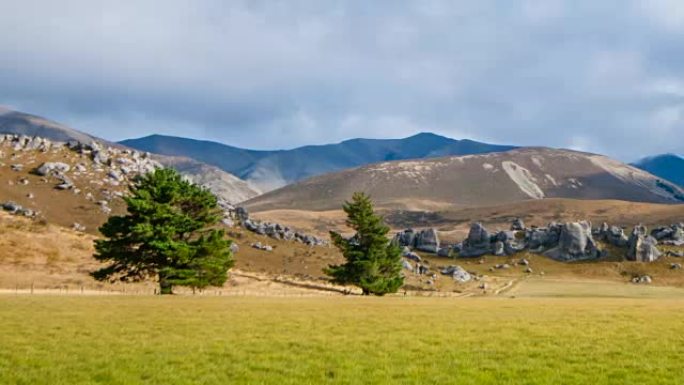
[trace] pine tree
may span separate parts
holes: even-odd
[[[348,239],[335,232],[330,232],[333,243],[344,255],[346,263],[339,265],[329,266],[325,271],[337,284],[350,284],[360,287],[365,295],[371,294],[380,295],[396,292],[403,284],[403,279],[400,248],[389,241],[386,236],[390,229],[384,223],[382,218],[374,213],[373,204],[369,196],[361,192],[353,193],[352,202],[345,202],[343,209],[348,217],[345,224],[356,231],[355,235]]]
[[[175,285],[197,288],[223,285],[227,278],[227,271],[235,264],[230,250],[231,240],[225,239],[224,231],[215,228],[220,218],[216,197],[208,190],[184,180],[174,169],[157,169],[156,171],[137,178],[129,189],[131,194],[123,198],[127,206],[128,215],[111,217],[100,229],[105,238],[95,241],[95,259],[110,264],[90,274],[97,280],[139,281],[153,277],[158,279],[161,294],[171,294]]]

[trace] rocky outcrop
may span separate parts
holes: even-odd
[[[11,214],[23,216],[31,218],[38,216],[39,213],[33,210],[24,207],[12,201],[8,201],[1,204],[2,209],[7,212]]]
[[[460,283],[464,283],[468,282],[472,280],[472,275],[460,266],[456,265],[446,267],[441,270],[441,274],[451,276],[453,280]]]
[[[433,228],[425,229],[419,232],[416,237],[415,244],[415,248],[418,250],[431,253],[437,253],[440,248],[440,241],[438,235],[437,230]]]
[[[64,149],[82,154],[90,158],[94,169],[103,170],[107,173],[112,171],[107,178],[103,178],[102,182],[112,186],[124,185],[137,174],[144,174],[164,165],[176,169],[186,178],[211,190],[215,195],[233,202],[240,202],[256,196],[260,193],[253,189],[243,181],[233,175],[216,168],[188,158],[182,158],[154,155],[145,152],[110,144],[82,134],[69,130],[70,134],[54,136],[64,141],[55,141],[48,138],[14,134],[0,134],[0,147],[6,147],[13,152],[27,152],[31,151],[52,152]],[[91,164],[67,165],[78,172],[85,173],[90,171]],[[50,171],[43,169],[39,173],[45,173]],[[24,165],[17,164],[19,169]],[[37,174],[40,170],[34,170]]]
[[[61,162],[45,162],[35,170],[35,174],[42,176],[49,176],[55,174],[55,173],[60,174],[68,172],[72,168],[68,164]]]
[[[403,231],[396,233],[393,239],[393,243],[401,247],[407,247],[411,249],[415,248],[416,234],[414,229],[409,228]]]
[[[315,236],[298,232],[286,226],[276,223],[258,221],[250,218],[248,213],[243,207],[235,207],[223,200],[219,200],[219,205],[224,211],[224,224],[231,225],[237,224],[249,231],[275,239],[298,242],[313,246],[327,246],[328,242]]]
[[[493,248],[491,236],[489,232],[481,223],[478,222],[471,225],[467,238],[463,241],[459,255],[462,257],[478,257],[483,255],[492,253]]]
[[[647,275],[643,275],[641,276],[636,276],[632,278],[632,283],[641,284],[649,284],[653,282],[651,276]]]
[[[558,245],[560,238],[560,234],[562,230],[562,225],[555,223],[551,223],[547,227],[537,228],[532,228],[526,232],[525,240],[530,251],[537,252],[542,252],[547,249],[555,247]]]
[[[678,223],[679,224],[674,224],[668,227],[660,227],[654,228],[651,232],[651,236],[653,237],[660,243],[667,245],[681,246],[684,245],[684,224]]]
[[[512,231],[524,231],[527,229],[526,228],[525,224],[521,218],[516,218],[512,223],[510,229]]]
[[[656,261],[661,254],[657,247],[659,237],[663,244],[676,245],[684,245],[684,225],[680,224],[655,228],[649,236],[645,228],[637,226],[629,239],[622,228],[604,223],[598,228],[593,229],[588,221],[563,223],[551,223],[545,227],[534,227],[523,230],[500,231],[494,234],[477,222],[471,225],[467,238],[462,242],[450,247],[441,247],[435,252],[433,247],[423,249],[442,257],[452,257],[456,256],[465,258],[478,257],[485,255],[510,256],[526,250],[530,252],[542,254],[559,261],[570,262],[576,261],[595,260],[608,254],[601,249],[599,241],[626,251],[619,257],[626,256],[630,260],[648,262]],[[416,247],[427,230],[418,232],[412,229],[408,229],[396,234],[392,241],[409,249]],[[510,227],[517,229],[525,228],[521,221],[515,221]],[[668,255],[678,256],[683,253],[676,251],[668,251]],[[430,231],[437,235],[434,229]]]
[[[544,253],[547,256],[553,259],[561,261],[576,261],[596,259],[600,257],[601,254],[592,237],[591,224],[585,220],[580,222],[571,222],[563,224],[560,232],[558,246]]]
[[[652,262],[657,260],[661,256],[661,252],[657,247],[658,241],[652,236],[648,235],[646,226],[639,225],[634,227],[628,242],[627,260],[642,262]]]
[[[262,244],[261,242],[255,242],[257,243],[252,243],[251,246],[252,248],[263,251],[269,251],[267,252],[273,251],[273,247],[269,245]]]
[[[440,242],[437,230],[433,228],[425,229],[418,231],[410,228],[403,231],[396,233],[392,241],[395,244],[399,246],[431,253],[435,254],[439,253],[442,248],[440,246]]]
[[[22,135],[5,134],[0,136],[0,146],[10,147],[14,151],[29,151],[54,152],[64,149],[75,152],[88,157],[92,160],[92,164],[80,163],[76,165],[71,165],[64,162],[44,162],[33,170],[34,174],[48,178],[52,177],[57,178],[58,183],[55,187],[61,190],[67,190],[76,188],[68,174],[78,175],[94,171],[103,171],[107,176],[101,180],[92,182],[102,184],[108,184],[114,186],[124,183],[130,183],[135,176],[147,173],[161,167],[159,163],[151,159],[149,154],[133,150],[111,146],[106,146],[101,143],[94,141],[86,144],[73,140],[66,142],[55,142],[45,138],[33,137]],[[24,166],[13,169],[21,170]]]
[[[620,247],[627,247],[629,238],[624,234],[624,230],[617,226],[610,226],[606,223],[603,223],[601,227],[595,232],[598,237],[597,239],[601,240],[613,246]]]

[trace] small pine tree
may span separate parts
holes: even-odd
[[[342,252],[346,260],[344,264],[330,266],[324,270],[327,275],[331,276],[334,282],[341,284],[350,284],[360,287],[365,295],[373,294],[381,296],[388,293],[395,293],[403,284],[404,277],[402,273],[401,252],[400,248],[389,241],[386,236],[390,229],[383,223],[383,218],[375,214],[373,210],[373,204],[369,196],[360,192],[355,192],[350,202],[345,202],[343,209],[348,217],[346,224],[357,232],[352,238],[346,239],[338,233],[331,231],[330,235],[334,245]]]
[[[220,218],[216,197],[208,190],[184,180],[174,169],[159,169],[154,172],[138,177],[130,187],[130,194],[123,198],[127,205],[128,214],[124,216],[113,216],[99,229],[106,239],[95,240],[95,259],[111,264],[90,274],[97,280],[139,281],[151,277],[158,279],[161,294],[172,294],[173,285],[200,288],[223,285],[227,278],[227,271],[235,264],[230,249],[231,241],[225,238],[223,231],[215,228]]]

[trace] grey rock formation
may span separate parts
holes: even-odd
[[[470,273],[469,273],[464,269],[460,266],[456,265],[452,265],[445,268],[441,270],[441,274],[451,276],[456,282],[465,283],[471,281],[472,277]]]
[[[8,201],[1,204],[2,209],[10,213],[15,215],[19,215],[32,218],[36,217],[39,214],[33,210],[24,207],[12,201]]]
[[[108,165],[110,162],[110,156],[106,152],[98,150],[98,151],[93,152],[92,157],[93,162],[99,165]]]
[[[527,231],[525,237],[529,250],[536,252],[541,252],[546,249],[552,248],[557,246],[559,242],[562,225],[553,223],[544,228],[534,228]]]
[[[71,168],[68,164],[61,162],[45,162],[35,170],[35,174],[42,176],[49,176],[55,173],[64,173],[68,172]]]
[[[399,246],[404,247],[415,248],[416,240],[416,233],[414,229],[406,229],[406,230],[396,233],[392,241]]]
[[[440,243],[438,235],[437,230],[433,228],[425,229],[419,232],[416,237],[415,244],[415,248],[422,251],[433,253],[437,253],[440,247]]]
[[[634,227],[629,240],[627,259],[632,261],[643,262],[652,262],[657,260],[661,255],[661,253],[657,246],[658,241],[653,237],[647,234],[647,228],[641,225],[639,225]]]
[[[280,224],[267,222],[260,222],[249,218],[246,211],[239,208],[234,209],[230,208],[225,213],[226,218],[237,221],[247,230],[261,235],[265,235],[275,239],[300,242],[312,246],[323,246],[327,245],[327,241],[311,235],[299,233],[294,231],[288,227]]]
[[[254,248],[258,250],[267,251],[269,252],[273,250],[273,247],[269,245],[265,245],[260,242],[256,242],[251,244],[252,248]]]
[[[402,265],[403,269],[404,269],[408,270],[412,272],[414,269],[412,265],[408,260],[404,259],[402,261]]]
[[[517,218],[512,222],[510,230],[511,229],[513,231],[522,231],[526,230],[526,228],[525,224],[521,218]]]
[[[505,255],[505,247],[504,242],[500,241],[496,241],[494,244],[494,250],[493,252],[495,256],[501,256]]]
[[[644,275],[642,276],[638,276],[633,278],[632,281],[633,283],[640,284],[648,284],[652,283],[652,278],[648,275]]]
[[[591,224],[585,220],[580,222],[570,222],[562,225],[559,240],[558,246],[544,253],[553,259],[561,261],[575,261],[595,259],[600,256],[600,251],[597,247],[592,237]]]
[[[13,213],[17,212],[22,209],[22,206],[12,201],[7,201],[2,204],[3,211],[4,210]]]
[[[404,254],[404,257],[410,260],[416,261],[417,262],[421,262],[422,260],[422,258],[417,254],[413,252],[409,252]]]
[[[481,223],[473,223],[470,228],[468,236],[462,243],[462,248],[459,254],[462,257],[478,257],[493,252],[493,247],[490,233],[487,230]]]
[[[495,242],[494,249],[494,255],[511,255],[524,250],[526,247],[524,240],[524,233],[521,231],[502,231],[497,233],[495,237],[496,242],[503,242],[503,252],[497,250],[497,246]],[[518,235],[521,235],[519,240]]]
[[[234,211],[236,219],[241,222],[242,222],[248,219],[249,217],[249,215],[246,209],[242,207],[236,207]]]
[[[628,243],[628,237],[624,233],[623,229],[617,226],[609,226],[604,232],[602,227],[602,230],[600,234],[601,239],[602,239],[609,244],[618,247],[626,247]]]
[[[668,227],[660,227],[656,228],[651,232],[651,236],[652,236],[661,243],[667,245],[681,246],[684,245],[684,229],[682,224],[674,224]]]

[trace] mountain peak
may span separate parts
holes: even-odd
[[[467,155],[506,151],[515,148],[511,146],[494,145],[467,140],[456,140],[429,132],[422,132],[403,139],[351,139],[335,144],[299,147],[290,150],[270,151],[245,150],[214,142],[158,136],[126,140],[120,143],[137,149],[169,155],[190,157],[218,167],[250,182],[263,191],[267,191],[314,176],[368,164],[391,160],[401,160],[431,158],[452,155]]]
[[[439,139],[456,140],[447,137],[430,132],[420,132],[418,133],[413,135],[406,138],[404,139],[430,139],[439,138]]]
[[[644,158],[632,164],[633,166],[649,172],[659,177],[684,187],[684,159],[679,155],[671,153],[666,153],[645,158]]]

